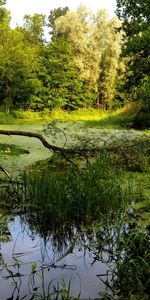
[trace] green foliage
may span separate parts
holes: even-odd
[[[120,144],[116,145],[116,149],[114,146],[114,150],[112,150],[118,157],[118,159],[120,163],[120,165],[124,166],[127,170],[135,172],[148,172],[150,165],[149,153],[150,149],[150,142],[148,138],[144,137],[142,137],[142,138],[138,140],[138,144],[135,139],[130,142],[127,140],[126,142],[125,139]]]
[[[107,25],[105,25],[106,34],[105,38],[106,40],[105,45],[102,50],[101,57],[99,65],[98,91],[98,96],[97,105],[102,107],[104,109],[109,109],[113,106],[113,102],[115,95],[116,84],[117,78],[117,74],[120,68],[120,59],[119,59],[121,51],[121,46],[120,41],[123,35],[116,30],[121,27],[121,25],[117,18],[113,18],[112,20],[108,21],[105,15],[106,20],[105,21]],[[123,65],[123,60],[122,63]]]
[[[94,120],[94,118],[90,120],[89,118],[85,124],[86,126],[91,127],[95,126],[101,128],[117,128],[115,129],[124,128],[130,128],[134,125],[133,124],[135,117],[139,111],[139,106],[134,104],[135,105],[128,104],[122,108],[112,111],[106,112],[98,116],[100,117]]]
[[[135,127],[133,128],[140,129],[149,129],[150,127],[150,113],[148,112],[143,111],[141,110],[136,116],[134,120],[133,126]]]
[[[89,89],[94,96],[95,93],[95,99],[93,99],[93,104],[97,104],[105,109],[111,106],[111,103],[114,97],[115,85],[115,81],[118,68],[119,59],[121,48],[120,42],[121,34],[115,30],[121,25],[117,18],[109,20],[105,10],[98,11],[96,15],[92,15],[85,7],[81,6],[76,12],[67,12],[66,15],[61,17],[56,20],[55,24],[58,34],[65,34],[74,51],[73,59],[79,71],[80,78],[86,82]]]
[[[5,113],[0,111],[0,124],[12,124],[14,121],[14,119],[12,115],[9,115]]]
[[[149,129],[150,127],[150,76],[145,76],[143,80],[142,79],[141,84],[138,88],[137,92],[137,96],[139,100],[141,103],[141,108],[137,115],[136,116],[133,124],[136,129]]]
[[[134,295],[135,295],[135,299],[147,299],[150,292],[150,251],[149,253],[150,245],[150,236],[148,230],[146,231],[135,224],[130,223],[125,231],[124,229],[122,235],[120,231],[120,237],[118,237],[117,250],[120,255],[120,261],[118,256],[118,258],[116,266],[117,270],[117,279],[115,284],[119,287],[121,299],[128,299]]]
[[[110,275],[112,275],[112,279],[104,282],[100,277],[100,279],[106,284],[107,288],[108,293],[106,291],[106,297],[101,299],[114,299],[127,300],[131,299],[140,300],[148,300],[150,291],[150,279],[149,275],[150,269],[150,236],[149,227],[143,228],[130,220],[130,213],[132,216],[132,212],[126,211],[125,213],[118,216],[115,221],[101,229],[97,233],[97,251],[99,258],[102,262],[106,262],[105,259],[107,259],[112,268],[110,268]],[[103,251],[107,251],[107,258],[103,255]],[[111,293],[113,293],[113,297],[111,297]]]
[[[10,241],[11,237],[11,235],[8,228],[9,216],[7,215],[3,215],[0,210],[0,243],[2,242],[6,242]],[[0,254],[0,266],[1,264],[1,252]]]
[[[146,77],[149,82],[149,69],[150,47],[150,29],[149,31],[150,23],[150,17],[149,19],[150,11],[150,4],[149,0],[140,0],[136,1],[136,3],[132,0],[117,0],[117,13],[119,17],[123,22],[123,29],[126,35],[126,40],[124,49],[124,53],[128,58],[128,70],[129,68],[127,86],[132,92],[132,99],[135,99],[137,96],[137,87],[143,86],[143,81]],[[145,102],[145,97],[143,97],[143,105],[148,104],[148,111],[150,103],[148,95],[146,96],[146,104]],[[146,93],[146,89],[144,93]]]
[[[59,7],[55,9],[50,11],[50,13],[48,17],[48,21],[49,21],[48,25],[51,29],[50,34],[54,35],[55,31],[55,23],[56,19],[60,17],[61,16],[65,15],[69,10],[69,8],[68,7],[64,7],[64,8]]]
[[[35,73],[37,65],[36,49],[24,43],[24,38],[22,32],[19,30],[14,30],[6,28],[2,25],[0,27],[0,77],[0,101],[5,107],[7,114],[12,106],[23,105],[28,102],[32,94],[38,95],[39,89],[38,84],[36,83],[40,81],[36,78],[36,73]]]
[[[5,1],[0,1],[0,104],[7,113],[12,109],[29,109],[37,111],[51,110],[59,108],[66,110],[72,110],[80,108],[98,107],[106,110],[115,109],[123,106],[126,101],[127,93],[124,86],[131,88],[130,99],[140,99],[144,104],[145,108],[148,112],[150,103],[149,94],[149,47],[150,43],[149,24],[149,5],[148,0],[138,0],[137,4],[133,6],[133,1],[118,0],[117,13],[123,24],[123,28],[117,17],[109,19],[105,10],[101,10],[94,14],[82,5],[78,8],[76,12],[70,12],[67,7],[51,10],[48,18],[48,22],[47,26],[50,27],[50,42],[45,42],[43,37],[45,22],[45,16],[41,14],[29,15],[25,15],[23,27],[18,26],[14,29],[10,29],[10,19],[9,12],[4,8]],[[121,49],[123,45],[126,58],[121,57]],[[123,42],[123,35],[126,34],[125,42]]]
[[[68,7],[54,9],[50,12],[48,24],[51,30],[51,40],[47,43],[44,42],[43,35],[45,23],[45,16],[41,14],[29,15],[25,15],[24,19],[24,23],[22,27],[17,26],[14,30],[10,28],[10,23],[9,12],[3,7],[0,8],[1,15],[0,32],[0,105],[4,107],[6,112],[9,113],[10,109],[21,108],[36,110],[41,111],[47,109],[62,108],[68,110],[73,110],[78,108],[89,107],[96,105],[105,108],[111,108],[115,93],[115,85],[118,68],[121,45],[120,42],[120,33],[116,31],[116,27],[120,26],[116,18],[109,20],[105,11],[101,11],[94,15],[86,7],[82,6],[75,12],[69,12]],[[1,5],[6,4],[2,0]]]
[[[45,24],[45,16],[41,14],[34,14],[33,16],[27,15],[24,16],[24,22],[23,29],[25,38],[27,41],[29,43],[33,45],[41,45],[43,42],[44,29],[43,28]]]
[[[94,164],[90,165],[85,168],[79,169],[69,166],[64,170],[64,163],[57,159],[56,169],[51,166],[51,163],[45,170],[38,172],[27,172],[23,178],[25,190],[25,199],[31,201],[37,209],[42,206],[42,210],[38,218],[40,218],[39,223],[44,222],[44,224],[51,214],[51,225],[69,220],[82,220],[82,221],[99,217],[104,214],[108,214],[120,207],[121,203],[124,204],[125,192],[122,186],[121,173],[115,173],[115,171],[112,167],[113,163],[110,156],[105,153],[98,158]],[[51,167],[53,171],[49,177],[49,174]],[[44,212],[44,217],[43,219],[42,212]]]
[[[46,71],[45,81],[47,90],[47,95],[45,95],[47,99],[47,103],[45,103],[46,106],[52,108],[59,108],[74,109],[78,107],[83,107],[88,100],[87,98],[87,91],[84,90],[84,84],[79,77],[77,69],[73,60],[73,50],[64,36],[59,37],[55,36],[57,37],[53,37],[52,41],[49,45],[45,47],[45,51],[44,54],[45,58],[44,62]]]
[[[143,104],[144,102],[143,110],[148,113],[150,113],[150,76],[145,76],[142,81],[141,84],[138,89],[138,98]]]
[[[0,0],[0,6],[2,6],[6,4],[6,0]]]
[[[81,109],[70,111],[63,110],[58,108],[52,109],[54,110],[49,110],[49,108],[44,108],[43,111],[35,111],[30,109],[25,111],[21,109],[19,110],[13,110],[9,115],[3,112],[0,112],[0,124],[16,124],[30,121],[34,122],[38,120],[41,121],[49,122],[53,121],[66,122],[74,121],[72,122],[82,121],[86,122],[82,124],[86,127],[97,127],[114,129],[114,128],[118,129],[123,128],[131,128],[134,122],[135,117],[139,111],[139,105],[133,105],[129,104],[124,107],[113,111],[105,111],[102,109],[95,109],[91,108]]]
[[[10,15],[8,11],[7,11],[5,7],[2,7],[6,4],[6,0],[0,0],[0,26],[1,24],[5,25],[4,24],[8,26],[10,19]]]

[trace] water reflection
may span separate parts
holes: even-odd
[[[130,284],[127,288],[121,284],[126,280],[126,286],[129,283],[127,273],[130,277],[131,283],[135,280],[134,288],[136,285],[137,281],[141,280],[142,286],[142,292],[149,294],[149,290],[146,265],[149,261],[149,235],[135,223],[136,217],[133,223],[134,210],[128,210],[122,220],[120,217],[120,210],[115,214],[111,212],[102,218],[77,222],[77,220],[71,219],[61,224],[48,222],[48,208],[45,217],[45,221],[43,223],[44,211],[41,206],[41,214],[35,210],[35,206],[28,208],[27,203],[21,202],[16,209],[16,205],[12,206],[12,210],[5,209],[1,209],[1,236],[0,240],[1,244],[0,255],[0,300],[39,299],[43,300],[48,299],[69,299],[70,296],[82,299],[102,299],[103,292],[113,297],[113,294],[118,296],[118,286],[120,291],[123,291],[123,295],[130,291]],[[134,265],[130,263],[132,260],[136,262],[136,269],[133,269]],[[139,278],[133,275],[135,271],[139,273]],[[141,265],[141,256],[145,263]],[[142,274],[146,274],[144,278]],[[143,258],[141,255],[142,250]]]
[[[107,158],[105,157],[105,163],[99,162],[99,166],[96,170],[91,167],[87,170],[82,170],[78,175],[75,170],[68,170],[64,173],[49,175],[49,170],[39,173],[35,171],[25,178],[24,185],[15,186],[15,194],[11,189],[6,191],[11,197],[10,202],[1,198],[0,207],[1,218],[0,225],[1,233],[0,288],[0,300],[21,299],[67,299],[71,296],[83,299],[91,299],[100,298],[104,292],[112,293],[111,288],[112,270],[116,257],[116,244],[117,239],[123,241],[123,224],[121,219],[118,227],[114,226],[117,215],[120,215],[124,208],[126,202],[128,187],[112,170],[110,161],[110,168],[106,169],[105,165]],[[129,251],[119,243],[120,250],[117,254],[120,259],[125,248],[127,255]],[[81,180],[77,182],[77,174]],[[90,187],[90,181],[92,177],[92,184]],[[15,199],[18,192],[20,196]],[[86,191],[87,182],[89,183]],[[98,190],[98,194],[94,192]]]
[[[9,223],[9,228],[12,238],[8,243],[3,243],[1,246],[1,251],[5,262],[5,266],[1,272],[0,288],[1,294],[1,299],[16,299],[18,294],[19,299],[29,299],[34,294],[44,295],[54,293],[55,291],[55,297],[58,290],[64,292],[68,287],[70,282],[70,295],[83,298],[95,298],[99,296],[99,292],[103,292],[106,288],[105,284],[102,284],[97,276],[100,273],[106,274],[108,269],[106,265],[97,261],[94,264],[94,255],[91,249],[91,244],[95,242],[96,236],[93,231],[88,234],[86,233],[84,228],[79,232],[78,228],[72,226],[66,237],[63,236],[64,242],[55,236],[54,239],[52,234],[46,237],[46,238],[37,233],[26,224],[22,222],[22,217],[16,216],[13,222]]]

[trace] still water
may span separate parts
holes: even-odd
[[[107,285],[111,285],[111,268],[113,267],[109,262],[109,252],[102,247],[102,253],[100,248],[101,236],[98,234],[104,224],[96,224],[95,215],[97,204],[91,206],[91,210],[93,214],[94,224],[75,224],[72,219],[72,205],[71,210],[69,224],[66,218],[64,223],[58,223],[59,213],[57,217],[49,205],[48,190],[50,193],[51,182],[45,181],[48,189],[44,188],[45,198],[41,191],[41,198],[35,199],[35,208],[32,201],[24,203],[24,198],[22,203],[13,201],[16,197],[14,193],[9,194],[11,199],[10,204],[6,196],[1,198],[0,215],[0,300],[9,300],[56,299],[58,292],[61,297],[63,294],[68,295],[82,299],[100,299],[104,292],[110,292]],[[10,137],[5,137],[3,143],[12,143],[19,146],[26,145],[26,149],[31,153],[27,154],[15,159],[13,158],[2,157],[1,162],[11,174],[16,170],[16,175],[25,167],[32,163],[49,157],[49,150],[44,150],[39,141],[31,141],[30,138],[26,139],[22,138],[10,141]],[[106,172],[102,163],[102,168],[97,171],[102,173],[100,181],[105,188],[103,190],[108,192],[103,194],[105,201],[101,200],[101,207],[106,206],[106,211],[111,210],[110,199],[112,197],[112,203],[115,213],[120,204],[130,192],[130,200],[132,200],[130,189],[126,194],[126,182],[123,182],[123,189],[118,180],[119,176],[108,172],[106,178],[110,177],[109,181],[103,179]],[[105,131],[102,135],[98,129],[96,136],[91,130],[90,135],[95,137],[95,143],[101,142],[98,136],[103,137],[103,143],[110,139],[110,133]],[[119,132],[121,136],[117,139],[122,139],[127,138],[126,132]],[[43,182],[37,181],[37,191],[39,190],[40,182],[42,187]],[[91,191],[91,199],[96,202],[95,197]],[[132,141],[133,135],[132,131],[129,136]],[[31,198],[34,188],[34,184],[30,194]],[[66,202],[65,195],[64,198],[63,208]],[[49,176],[49,169],[46,174],[45,177]],[[98,214],[97,221],[101,221]],[[112,191],[109,198],[109,189]],[[114,190],[114,199],[112,195]],[[118,136],[118,132],[114,133]],[[56,185],[56,192],[58,190]]]
[[[99,298],[102,293],[106,291],[106,286],[100,279],[99,275],[103,275],[102,277],[104,281],[107,279],[108,264],[103,263],[95,259],[94,248],[94,243],[96,243],[96,237],[93,232],[87,236],[83,229],[79,233],[76,228],[72,228],[73,235],[69,236],[63,241],[53,237],[53,235],[42,236],[34,231],[29,229],[28,225],[23,222],[19,216],[17,216],[7,225],[10,232],[10,241],[1,243],[0,270],[0,300],[13,299],[30,299],[33,294],[46,295],[55,291],[56,289],[60,291],[64,289],[64,285],[68,287],[70,281],[70,295],[74,297],[80,296],[83,299],[89,299]],[[91,251],[89,245],[93,244],[93,251]]]

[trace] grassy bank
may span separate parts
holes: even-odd
[[[3,113],[5,112],[0,112],[0,124],[19,124],[27,122],[31,122],[46,121],[50,122],[53,121],[59,121],[63,122],[74,121],[74,122],[79,121],[87,121],[86,125],[91,127],[92,126],[97,126],[109,128],[114,128],[131,127],[133,120],[139,109],[140,108],[136,105],[131,104],[126,106],[115,111],[105,111],[101,109],[82,109],[70,112],[58,109],[51,111],[46,109],[42,112],[34,112],[29,110],[27,111],[19,110],[21,111],[12,111],[10,115]]]

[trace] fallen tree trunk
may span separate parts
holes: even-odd
[[[13,136],[13,135],[18,136],[23,136],[35,138],[39,139],[45,147],[49,149],[50,151],[59,152],[63,154],[81,154],[88,152],[96,152],[100,150],[100,147],[96,148],[83,148],[79,149],[71,148],[65,148],[53,145],[48,142],[42,134],[38,133],[24,131],[8,130],[1,130],[0,128],[0,135],[4,135]],[[106,142],[104,141],[103,141],[104,143]]]
[[[96,147],[82,148],[83,147],[77,148],[65,148],[54,145],[49,143],[43,135],[39,133],[25,131],[11,130],[1,130],[0,128],[0,135],[15,136],[23,136],[35,138],[39,139],[45,147],[49,149],[50,151],[59,152],[63,154],[77,154],[82,155],[85,153],[94,153],[99,152],[105,145],[105,149],[112,151],[113,150],[120,149],[120,147],[124,147],[125,146],[116,143],[116,145],[112,139],[112,142],[111,143],[101,138],[99,138],[99,142],[100,140],[103,144],[103,146]],[[126,148],[130,148],[139,144],[140,138],[139,140],[135,139],[133,139],[132,143],[128,145],[125,145]],[[113,141],[113,146],[112,144]]]
[[[67,157],[67,154],[75,154],[83,156],[87,159],[86,156],[86,152],[96,152],[100,150],[98,149],[80,149],[64,148],[50,144],[42,135],[38,133],[25,131],[11,130],[0,130],[0,135],[14,136],[22,136],[36,138],[40,140],[44,146],[50,150],[61,154],[65,159],[76,167],[77,167],[75,163]],[[4,173],[4,170],[2,166],[1,169]],[[6,172],[5,173],[6,175]]]
[[[13,135],[30,137],[39,139],[45,147],[49,149],[49,150],[56,151],[66,151],[66,150],[58,146],[53,145],[47,142],[47,141],[41,134],[37,133],[23,131],[9,130],[0,130],[0,134],[2,135],[6,135],[11,136]]]

